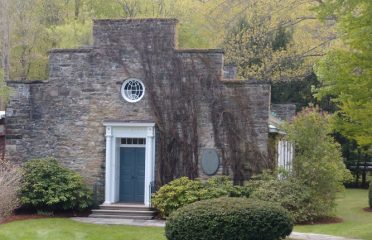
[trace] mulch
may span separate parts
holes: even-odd
[[[44,218],[48,217],[48,216],[33,214],[28,214],[26,215],[14,215],[7,217],[4,219],[0,220],[0,224],[4,224],[16,221],[28,220],[33,219],[37,219]]]
[[[82,212],[69,211],[55,212],[51,215],[48,215],[38,214],[33,211],[27,210],[17,210],[14,215],[9,216],[4,219],[0,219],[0,224],[4,224],[16,221],[17,221],[46,218],[60,218],[81,217],[85,217],[90,216],[91,212],[90,210]]]
[[[299,224],[302,225],[307,225],[324,224],[333,224],[342,223],[343,221],[343,219],[339,217],[325,217],[327,218],[323,218],[310,222],[306,222]]]
[[[368,208],[363,208],[364,211],[368,212],[372,212],[372,208],[366,207]]]

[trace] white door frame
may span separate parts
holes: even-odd
[[[105,189],[105,200],[104,204],[107,205],[115,203],[119,201],[120,160],[120,144],[121,138],[146,138],[145,153],[145,160],[144,205],[150,208],[151,204],[151,182],[153,182],[155,178],[155,123],[127,122],[120,122],[110,121],[103,124],[106,128],[106,156]]]

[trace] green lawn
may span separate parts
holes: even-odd
[[[40,219],[21,221],[0,225],[0,239],[5,240],[102,240],[165,240],[163,228],[151,227],[142,227],[103,225],[86,224],[67,219],[55,218]],[[337,215],[345,220],[343,223],[296,226],[294,230],[298,232],[304,232],[321,233],[339,236],[353,237],[368,240],[372,240],[372,213],[365,212],[361,209],[367,206],[367,190],[347,190],[338,200]]]
[[[29,220],[23,221],[18,221],[2,225],[0,225],[0,239],[3,240],[165,240],[163,228],[153,227],[118,226],[116,225],[99,225],[80,223],[69,219],[53,218],[46,218],[44,219]]]
[[[337,216],[341,217],[345,222],[334,224],[320,224],[316,225],[296,226],[294,231],[298,232],[302,232],[321,233],[332,235],[349,237],[358,238],[366,240],[372,240],[372,212],[366,212],[362,210],[364,208],[368,206],[368,195],[367,190],[349,189],[344,192],[337,201]]]

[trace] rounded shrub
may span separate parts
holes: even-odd
[[[207,181],[195,180],[190,180],[189,178],[185,177],[178,178],[163,186],[153,195],[152,202],[153,206],[158,209],[162,217],[168,217],[172,212],[185,205],[198,201],[225,196],[234,197],[248,197],[249,193],[246,188],[239,186],[234,186],[230,178],[226,176],[214,176]]]
[[[152,199],[152,205],[157,209],[158,209],[161,216],[165,217],[169,216],[172,212],[181,207],[187,204],[200,200],[201,191],[203,187],[200,181],[191,180],[185,176],[180,178],[176,179],[165,185],[160,188],[154,195]]]
[[[23,167],[23,177],[21,191],[21,202],[24,206],[33,208],[37,210],[45,211],[66,210],[82,210],[87,208],[92,204],[91,192],[85,185],[82,177],[77,173],[60,165],[55,158],[42,158],[28,161]]]
[[[275,179],[268,180],[249,181],[246,186],[254,186],[254,190],[252,191],[251,198],[276,203],[280,205],[287,210],[290,214],[295,223],[299,223],[310,222],[323,217],[326,211],[322,211],[322,206],[318,206],[317,200],[311,193],[309,188],[300,182],[293,179],[285,179],[281,180]]]
[[[205,200],[193,203],[183,207],[171,214],[166,223],[165,232],[168,240],[228,240],[275,240],[284,238],[290,234],[293,228],[293,222],[288,212],[280,206],[272,203],[244,198],[237,198],[223,197],[220,198]]]

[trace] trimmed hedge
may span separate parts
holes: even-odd
[[[21,202],[24,206],[33,208],[40,211],[71,210],[82,210],[91,206],[92,202],[91,191],[86,186],[81,176],[77,173],[60,165],[56,159],[52,158],[42,158],[28,161],[23,167],[23,177],[21,191]]]
[[[280,206],[272,203],[244,198],[237,198],[223,197],[221,198],[205,200],[193,203],[183,207],[171,214],[166,223],[165,232],[168,240],[228,240],[273,240],[282,239],[291,234],[293,227],[293,222],[288,212]]]
[[[369,184],[369,207],[372,208],[372,179]]]

